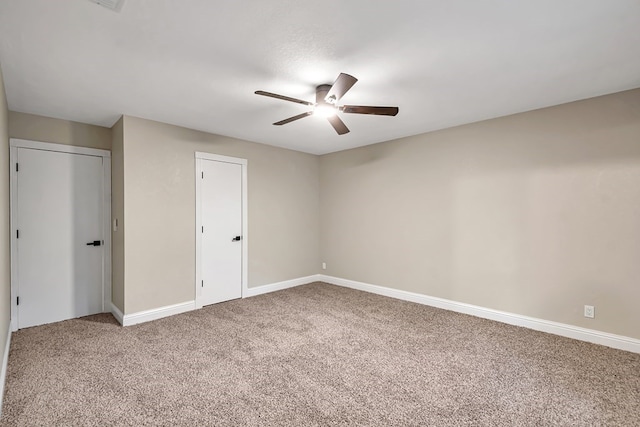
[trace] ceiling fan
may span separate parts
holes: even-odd
[[[315,103],[269,92],[261,91],[255,91],[256,94],[301,104],[313,107],[313,110],[276,122],[272,124],[279,126],[313,115],[318,115],[326,118],[340,136],[350,131],[342,120],[337,116],[338,112],[357,114],[364,114],[394,116],[398,114],[400,108],[396,107],[366,106],[344,105],[341,106],[335,105],[358,80],[354,77],[345,73],[341,73],[332,85],[325,84],[317,86],[316,91],[316,101]]]

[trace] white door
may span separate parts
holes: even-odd
[[[16,246],[17,311],[18,327],[23,328],[103,312],[103,217],[103,157],[24,148],[17,148],[16,196],[14,200],[17,205],[15,210]]]
[[[200,210],[201,230],[201,291],[199,305],[207,305],[239,298],[242,296],[242,257],[243,251],[242,208],[242,164],[208,160],[201,160]]]

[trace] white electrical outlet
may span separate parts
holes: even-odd
[[[326,264],[324,261],[322,264],[322,269],[325,270],[326,270]]]
[[[590,318],[594,318],[595,316],[595,310],[594,306],[586,305],[584,307],[584,317]]]

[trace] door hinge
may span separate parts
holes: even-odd
[[[16,172],[20,171],[19,170],[19,165],[20,164],[16,163]]]
[[[202,180],[204,177],[204,173],[202,170],[201,175]]]
[[[203,287],[203,279],[201,282],[201,287]]]
[[[19,305],[19,295],[17,298],[17,305]]]
[[[203,233],[204,232],[204,228],[202,225],[201,232]]]
[[[16,238],[19,239],[19,230],[16,230]]]

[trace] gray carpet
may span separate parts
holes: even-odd
[[[185,426],[204,425],[237,426],[330,426],[334,425],[391,426],[640,426],[640,355],[321,283],[316,283],[278,292],[226,303],[145,324],[121,328],[110,315],[98,315],[19,331],[12,337],[2,426],[120,426]]]

